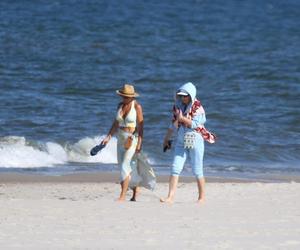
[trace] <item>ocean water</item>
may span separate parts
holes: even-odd
[[[174,92],[181,84],[190,81],[196,85],[199,97],[206,111],[207,119],[206,127],[219,137],[217,144],[205,144],[205,171],[207,175],[228,176],[299,175],[300,171],[300,28],[300,2],[296,0],[276,1],[266,0],[240,1],[236,0],[220,1],[195,0],[179,1],[124,1],[68,0],[44,1],[40,0],[16,1],[2,0],[0,4],[0,172],[31,172],[47,174],[59,174],[86,171],[117,171],[116,142],[115,137],[100,155],[89,157],[89,151],[108,131],[113,121],[120,98],[114,92],[126,82],[133,82],[140,96],[139,101],[143,106],[145,125],[143,150],[158,174],[168,174],[173,152],[162,153],[162,141],[170,121]],[[183,174],[192,175],[188,165]]]

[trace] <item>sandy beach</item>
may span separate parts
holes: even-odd
[[[1,249],[164,249],[300,249],[300,183],[295,181],[273,183],[230,181],[223,181],[208,178],[206,203],[201,205],[195,203],[197,196],[196,184],[190,182],[191,178],[182,178],[177,191],[175,202],[171,205],[160,203],[158,198],[166,195],[168,186],[164,178],[160,178],[154,193],[143,188],[137,202],[115,202],[120,190],[117,181],[117,176],[113,174],[102,175],[101,179],[97,174],[84,174],[61,177],[50,177],[32,175],[0,174],[0,241]]]

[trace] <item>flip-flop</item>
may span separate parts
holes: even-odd
[[[91,149],[90,154],[92,156],[94,156],[106,146],[106,144],[101,144],[97,145]]]

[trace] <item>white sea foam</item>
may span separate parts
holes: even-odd
[[[65,164],[69,162],[92,163],[117,163],[116,142],[116,138],[112,138],[108,145],[100,152],[95,156],[90,156],[90,149],[100,142],[103,137],[84,138],[73,144],[60,145],[60,144],[54,142],[40,143],[30,143],[23,137],[9,136],[0,138],[0,167],[9,168],[26,168],[47,167],[51,167],[60,164]]]
[[[117,139],[113,137],[104,149],[101,150],[98,154],[94,156],[90,156],[90,152],[91,148],[98,144],[102,140],[104,136],[92,138],[87,137],[80,140],[76,143],[70,146],[66,150],[68,154],[68,161],[73,162],[88,162],[93,163],[91,162],[98,163],[96,162],[103,163],[111,163],[116,164],[117,162]]]

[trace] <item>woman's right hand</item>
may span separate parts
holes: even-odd
[[[171,149],[171,145],[172,141],[171,140],[167,140],[166,143],[164,140],[163,147],[163,152],[165,152],[170,149]]]
[[[101,144],[102,144],[106,145],[109,141],[111,138],[111,136],[110,135],[106,136],[102,141]]]
[[[164,148],[169,146],[169,145],[168,141],[170,140],[166,138],[165,140],[164,138],[163,147]]]
[[[181,122],[181,121],[183,117],[183,115],[181,109],[178,109],[178,107],[175,111],[176,120],[180,122]]]
[[[167,132],[164,139],[163,146],[164,152],[165,150],[166,149],[170,149],[170,144],[169,142],[171,138],[173,130],[170,128],[167,130]]]

